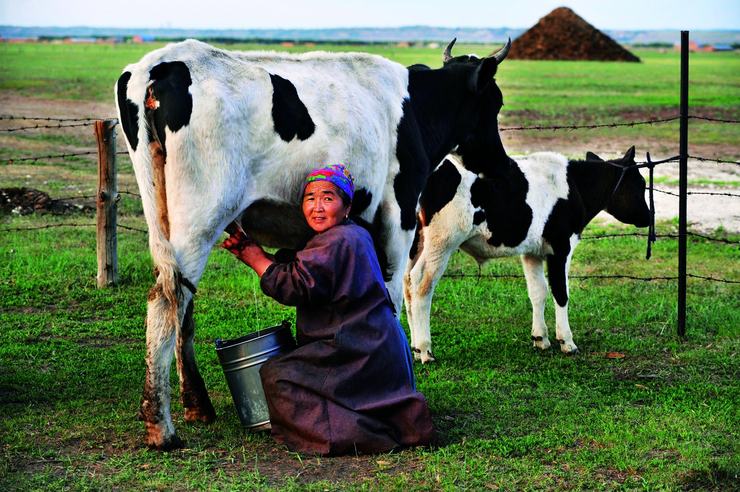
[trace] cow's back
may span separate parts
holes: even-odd
[[[182,82],[192,100],[189,114],[179,116],[185,123],[175,130],[166,129],[167,165],[171,170],[188,167],[186,173],[219,189],[219,181],[242,182],[245,192],[259,193],[259,197],[297,204],[301,182],[310,169],[328,162],[346,162],[354,174],[357,187],[374,191],[376,206],[390,174],[399,172],[395,152],[397,126],[401,119],[403,98],[408,97],[408,73],[403,66],[374,55],[355,53],[309,53],[298,55],[262,52],[234,52],[218,49],[196,40],[188,40],[153,51],[124,70],[132,74],[127,82],[126,99],[138,107],[136,139],[146,143],[151,137],[144,112],[153,73],[161,67],[184,67],[190,80]],[[146,144],[131,150],[133,154],[146,153]],[[141,165],[148,165],[149,157],[142,154]],[[180,183],[177,187],[187,189],[189,183]]]

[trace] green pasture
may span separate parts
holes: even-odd
[[[687,340],[676,338],[676,281],[636,281],[617,279],[572,279],[571,322],[581,355],[567,358],[555,348],[540,354],[529,341],[530,308],[523,279],[494,279],[493,275],[521,273],[516,258],[493,262],[479,270],[471,259],[456,253],[448,272],[470,277],[442,279],[436,295],[431,324],[436,364],[415,366],[418,386],[430,403],[438,440],[432,447],[375,456],[320,458],[292,454],[263,434],[251,434],[241,430],[214,349],[214,338],[231,338],[295,315],[260,293],[256,276],[221,250],[213,253],[196,298],[196,354],[219,418],[210,426],[184,424],[174,375],[173,418],[188,447],[172,453],[151,452],[142,446],[143,426],[136,418],[143,378],[145,298],[152,279],[145,234],[122,229],[119,238],[121,286],[97,290],[94,227],[0,233],[0,430],[0,490],[538,490],[545,489],[610,490],[721,490],[736,486],[740,469],[738,437],[740,289],[735,285],[689,279]],[[651,261],[644,261],[645,244],[641,238],[583,241],[573,261],[573,275],[676,276],[676,242],[667,238],[656,243]],[[689,247],[689,271],[698,275],[737,279],[740,273],[738,248],[692,238]],[[93,223],[92,215],[68,217],[20,217],[4,220],[1,227],[36,227],[67,222]],[[144,228],[139,213],[123,213],[119,222]],[[632,230],[595,225],[587,234]],[[553,310],[550,305],[546,313],[552,329]],[[658,230],[671,232],[673,226],[666,222]]]
[[[497,80],[504,94],[505,106],[501,114],[502,126],[515,126],[525,124],[588,124],[645,120],[678,115],[680,61],[678,51],[635,49],[642,63],[596,62],[561,62],[508,60],[500,67]],[[131,45],[4,44],[0,45],[0,90],[49,99],[72,99],[113,102],[113,85],[125,65],[138,61],[143,55],[162,44]],[[740,52],[722,53],[692,53],[690,59],[690,105],[695,115],[740,119]],[[336,51],[365,51],[381,55],[405,65],[423,63],[433,67],[441,66],[443,48],[401,47],[390,45],[347,46],[343,45],[320,45],[321,49]],[[677,123],[647,127],[608,129],[592,131],[586,135],[579,131],[576,136],[607,138],[616,136],[631,139],[655,138],[677,140]],[[740,136],[735,127],[692,121],[691,143],[699,145],[735,144]],[[496,45],[458,45],[452,53],[485,55],[501,47]],[[287,48],[277,45],[228,45],[228,49],[261,49],[305,51],[318,48],[304,45]],[[725,148],[724,157],[730,156]]]

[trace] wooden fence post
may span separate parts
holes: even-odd
[[[97,287],[101,288],[117,284],[118,280],[116,218],[117,214],[117,202],[119,198],[117,189],[116,150],[115,128],[117,120],[97,120],[95,124],[95,131],[98,147],[98,177],[97,200]]]

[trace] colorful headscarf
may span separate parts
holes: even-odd
[[[332,164],[312,171],[307,177],[305,181],[304,187],[310,183],[316,181],[328,181],[335,185],[340,189],[348,196],[350,201],[353,199],[354,191],[354,180],[348,169],[342,164]]]

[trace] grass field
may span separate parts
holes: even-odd
[[[503,127],[525,124],[582,124],[644,120],[678,115],[679,54],[675,51],[635,50],[643,63],[593,62],[552,62],[508,60],[500,67],[497,80],[504,94],[505,107],[501,114]],[[134,62],[157,45],[94,45],[0,44],[0,91],[13,91],[22,95],[46,98],[113,102],[113,85],[125,64]],[[695,53],[691,55],[690,88],[691,114],[740,119],[740,86],[737,75],[740,71],[740,52],[723,53]],[[322,49],[348,51],[362,50],[381,55],[405,65],[423,63],[433,67],[441,66],[441,49],[421,48],[401,48],[389,45],[349,46],[324,45]],[[658,126],[599,130],[575,134],[586,138],[659,139],[676,139],[678,125],[674,123]],[[692,145],[735,145],[740,135],[733,127],[701,122],[692,122]],[[501,46],[461,45],[455,47],[454,53],[486,55]],[[286,49],[278,45],[234,45],[232,49]],[[297,52],[316,48],[298,46],[290,50]],[[728,149],[722,149],[727,157]]]
[[[415,366],[418,385],[429,401],[438,438],[432,447],[382,455],[319,459],[288,452],[266,436],[241,430],[213,347],[214,338],[231,338],[295,315],[260,293],[256,277],[222,251],[214,251],[196,297],[196,355],[219,417],[212,426],[184,424],[176,388],[172,403],[176,426],[188,447],[172,453],[155,453],[143,447],[143,424],[135,419],[143,383],[145,299],[153,278],[145,234],[121,229],[118,248],[121,285],[112,289],[95,289],[95,229],[90,227],[13,231],[8,229],[95,222],[92,214],[11,216],[0,217],[0,490],[573,490],[736,490],[740,471],[738,420],[740,325],[740,289],[737,285],[689,278],[687,339],[676,338],[676,281],[574,278],[571,282],[571,324],[581,355],[567,358],[554,349],[540,354],[529,341],[530,311],[524,279],[493,279],[492,275],[521,273],[517,259],[503,259],[479,268],[469,258],[456,253],[447,272],[466,277],[442,279],[436,293],[431,322],[436,364]],[[506,101],[502,124],[628,120],[674,112],[678,90],[678,55],[637,50],[643,64],[506,62],[497,77]],[[61,110],[73,104],[112,103],[112,86],[123,65],[138,59],[152,46],[65,46],[0,44],[0,98],[30,98]],[[676,241],[664,238],[654,245],[652,260],[644,261],[645,240],[625,237],[581,243],[573,261],[572,275],[630,275],[638,277],[676,276]],[[703,114],[737,118],[740,111],[740,57],[734,53],[692,55],[692,102]],[[0,186],[32,186],[59,196],[94,191],[95,169],[92,159],[84,158],[0,166]],[[74,130],[0,134],[0,158],[92,148],[89,127]],[[740,250],[735,246],[690,238],[689,273],[735,280],[740,279]],[[734,125],[692,124],[690,141],[715,157],[738,158],[740,136]],[[589,133],[594,149],[615,138],[622,145],[639,139],[648,148],[675,149],[676,126],[669,125]],[[439,66],[440,50],[368,47],[405,64],[421,62]],[[125,194],[119,205],[119,223],[145,229],[139,201]],[[128,159],[120,159],[120,189],[136,189]],[[595,224],[584,235],[631,232],[635,229]],[[555,134],[549,142],[578,139],[585,133]],[[495,47],[461,46],[456,51],[486,53]],[[711,234],[738,242],[738,233],[719,230]],[[675,222],[659,223],[659,233],[675,233]],[[554,310],[548,305],[547,318],[553,331]],[[551,136],[530,136],[522,146]],[[585,136],[571,148],[586,150]],[[737,179],[721,183],[737,188]]]

